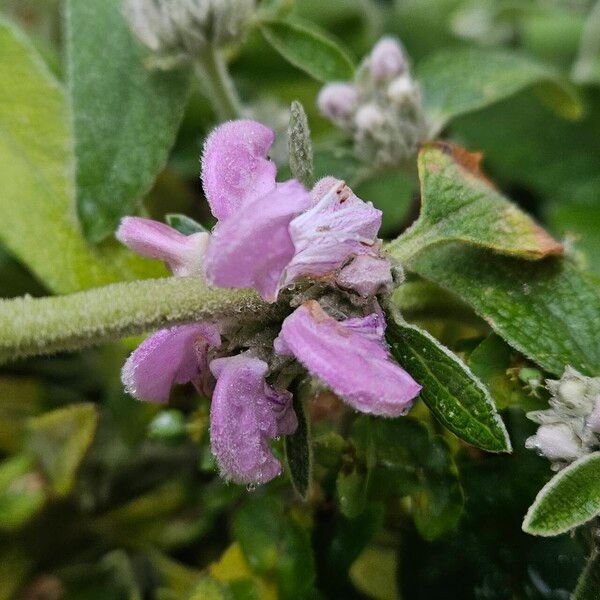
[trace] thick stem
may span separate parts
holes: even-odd
[[[172,278],[168,278],[119,283],[70,295],[40,298],[26,297],[0,301],[0,363],[24,357],[75,350],[170,325],[201,320],[225,319],[229,317],[267,319],[276,317],[281,310],[280,306],[264,303],[254,291],[210,288],[198,278]]]
[[[228,120],[240,118],[242,114],[242,106],[231,78],[228,72],[226,63],[220,50],[214,46],[208,45],[197,58],[197,70],[203,89],[207,93],[220,120]]]

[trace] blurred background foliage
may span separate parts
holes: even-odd
[[[458,301],[433,290],[431,307],[412,309],[408,292],[398,302],[407,315],[461,355],[489,386],[510,430],[514,455],[490,455],[464,445],[437,424],[419,404],[405,420],[385,421],[350,415],[332,395],[320,391],[309,405],[313,444],[313,483],[306,503],[293,490],[287,476],[252,491],[220,481],[208,445],[208,403],[186,388],[177,390],[168,409],[140,404],[122,393],[119,370],[135,340],[77,354],[17,362],[0,371],[0,599],[261,599],[290,598],[460,599],[568,599],[588,552],[588,541],[580,534],[544,540],[521,533],[522,516],[550,475],[547,463],[522,447],[535,427],[524,418],[524,411],[543,404],[542,374],[490,332],[487,326]],[[564,119],[543,102],[537,89],[526,89],[497,103],[452,121],[441,135],[484,154],[483,168],[500,189],[569,243],[578,260],[600,274],[600,55],[594,54],[593,1],[578,0],[298,0],[291,10],[335,35],[358,61],[384,32],[401,38],[418,74],[420,64],[441,50],[511,48],[551,65],[576,85],[584,110],[578,119]],[[316,169],[340,175],[353,167],[340,149],[339,133],[316,112],[315,101],[320,85],[284,61],[253,31],[231,57],[231,68],[242,97],[265,115],[281,111],[284,126],[290,101],[300,99],[307,110],[316,148]],[[144,202],[146,213],[161,220],[165,213],[186,213],[209,227],[211,222],[198,177],[198,158],[205,134],[217,121],[198,86],[192,91],[170,160]],[[63,78],[63,31],[58,0],[1,0],[2,12],[26,30],[51,70]],[[394,237],[418,215],[419,194],[410,175],[391,173],[361,182],[355,192],[385,210],[384,235]],[[45,295],[44,286],[0,246],[0,296]]]

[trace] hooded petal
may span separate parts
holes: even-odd
[[[343,267],[337,277],[337,282],[342,288],[351,289],[355,291],[362,296],[366,297],[375,295],[382,287],[389,286],[392,282],[391,268],[389,260],[365,254],[356,257],[347,266]]]
[[[175,384],[196,383],[199,377],[208,373],[206,358],[208,348],[220,346],[220,337],[218,327],[209,323],[199,323],[197,324],[177,326],[159,331],[149,337],[130,355],[122,369],[122,379],[126,392],[138,399],[154,402],[168,402],[171,388]]]
[[[115,235],[118,240],[142,256],[162,260],[166,262],[172,272],[178,276],[204,276],[203,264],[204,256],[210,235],[206,232],[201,232],[186,236],[169,226],[153,220],[137,217],[124,217]]]
[[[285,282],[289,283],[302,276],[321,277],[341,267],[351,256],[377,252],[378,246],[377,234],[381,225],[382,212],[370,204],[360,200],[345,183],[332,177],[327,177],[316,184],[313,193],[313,206],[290,223],[290,233],[295,249],[295,254],[286,271]]]
[[[271,451],[269,440],[279,436],[293,433],[298,425],[292,405],[292,397],[289,392],[275,390],[264,381],[269,366],[263,361],[243,354],[237,356],[212,360],[211,371],[217,379],[211,406],[211,447],[224,477],[235,482],[244,484],[265,483],[281,473],[282,467]]]
[[[213,214],[219,220],[225,219],[249,202],[272,192],[275,188],[276,165],[266,158],[269,150],[275,139],[274,131],[258,122],[250,120],[237,120],[223,123],[211,133],[205,142],[202,159],[202,180],[205,193]]]
[[[383,338],[384,327],[382,323],[383,316],[376,314],[363,318],[338,322],[325,313],[316,301],[308,301],[283,321],[281,332],[275,343],[276,353],[292,354],[314,375],[318,377],[337,394],[354,408],[362,412],[391,417],[401,416],[410,408],[413,399],[419,394],[421,387],[398,365],[390,358]]]
[[[294,255],[294,248],[289,231],[289,223],[310,204],[309,195],[299,182],[292,180],[277,185],[273,192],[248,203],[241,207],[234,218],[219,222],[213,232],[206,256],[206,269],[207,279],[216,286],[237,288],[250,287],[257,289],[264,299],[271,301],[276,299],[284,269]]]

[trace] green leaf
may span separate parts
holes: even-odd
[[[284,514],[281,502],[272,497],[265,496],[249,500],[236,514],[233,525],[234,535],[239,542],[252,571],[258,574],[274,578],[277,583],[281,598],[299,598],[312,587],[315,575],[313,554],[308,535],[296,521]]]
[[[113,233],[122,217],[135,211],[141,199],[149,190],[159,170],[164,167],[184,113],[189,85],[189,72],[181,70],[149,70],[144,64],[145,51],[135,40],[123,15],[120,0],[68,0],[66,7],[66,41],[70,99],[72,108],[75,140],[77,208],[86,237],[96,243]]]
[[[290,171],[292,176],[309,188],[313,185],[314,181],[313,172],[313,152],[307,116],[302,105],[299,101],[294,101],[291,105],[288,129],[288,147]]]
[[[592,519],[600,513],[600,452],[596,452],[581,458],[562,470],[549,481],[542,489],[529,509],[523,523],[523,530],[529,534],[544,536],[554,536],[568,531]]]
[[[600,321],[600,288],[594,276],[580,271],[567,260],[555,258],[534,262],[499,256],[493,253],[459,244],[450,244],[429,249],[410,263],[410,269],[455,293],[472,306],[476,312],[488,322],[492,329],[513,347],[551,373],[561,376],[566,365],[570,365],[581,372],[593,376],[600,372],[600,348],[597,337],[597,325]]]
[[[418,65],[416,72],[423,89],[424,104],[431,122],[431,137],[435,137],[449,121],[460,115],[475,111],[515,94],[522,89],[531,86],[539,86],[559,113],[570,118],[578,118],[582,113],[582,105],[574,90],[560,75],[554,68],[536,61],[526,56],[506,50],[472,48],[464,49],[443,50],[427,58]]]
[[[349,575],[355,587],[369,598],[374,598],[378,600],[396,600],[399,596],[397,587],[396,574],[398,558],[396,549],[382,546],[371,545],[366,548],[354,562],[351,567]]]
[[[295,490],[303,500],[307,500],[310,489],[312,474],[312,457],[310,427],[308,419],[302,399],[301,394],[294,394],[293,406],[298,420],[298,426],[294,434],[285,437],[284,443],[286,460],[290,472],[291,480]]]
[[[67,106],[63,90],[24,35],[15,27],[0,19],[0,53],[7,59],[0,61],[0,170],[0,179],[4,182],[0,202],[0,242],[54,292],[65,293],[125,279],[165,273],[162,266],[136,257],[130,252],[114,243],[106,243],[99,249],[90,247],[81,236],[74,214],[74,188],[72,180],[72,143]]]
[[[562,254],[562,246],[552,238],[528,216],[498,192],[479,170],[480,155],[468,153],[458,146],[443,142],[427,144],[420,152],[418,160],[422,205],[420,217],[408,231],[388,246],[388,251],[393,258],[403,262],[426,247],[449,241],[459,241],[488,248],[501,253],[531,259],[538,259],[550,254]]]
[[[600,555],[596,553],[596,556],[590,559],[580,577],[576,587],[570,600],[597,600],[600,587]]]
[[[338,474],[336,482],[336,489],[340,512],[349,519],[354,519],[363,513],[367,506],[367,495],[369,480],[369,473],[362,465],[349,464],[343,466]]]
[[[167,224],[181,233],[185,235],[190,235],[201,232],[207,232],[207,229],[193,219],[183,214],[168,214],[164,217]]]
[[[35,469],[30,457],[23,455],[18,455],[0,464],[0,529],[15,529],[21,527],[33,518],[42,508],[46,500],[46,494],[41,476]]]
[[[98,419],[98,413],[95,405],[82,403],[55,410],[29,420],[28,425],[28,447],[36,457],[44,472],[50,481],[54,492],[57,496],[65,496],[70,492],[74,484],[76,473],[95,436]]]
[[[455,527],[462,512],[464,500],[455,465],[447,444],[440,436],[431,436],[425,426],[414,419],[407,417],[395,419],[378,419],[370,417],[360,417],[354,424],[352,437],[358,456],[368,463],[374,463],[370,471],[369,496],[387,496],[397,497],[410,496],[416,528],[425,539],[432,541]],[[374,457],[368,457],[373,451]]]
[[[582,34],[580,43],[579,54],[573,66],[572,73],[574,80],[580,83],[585,83],[596,84],[600,83],[600,2],[598,0],[590,12]]]
[[[473,445],[492,452],[512,451],[507,431],[486,388],[460,359],[426,332],[414,325],[400,322],[388,317],[387,339],[394,357],[423,387],[421,397],[440,422],[461,439]]]
[[[283,58],[315,79],[322,82],[352,79],[354,72],[354,66],[349,56],[338,44],[322,31],[313,25],[294,20],[265,20],[260,25],[260,29],[264,37]]]

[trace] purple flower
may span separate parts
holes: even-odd
[[[232,357],[216,359],[211,362],[211,370],[217,380],[212,400],[210,433],[212,449],[224,477],[237,483],[248,484],[262,484],[281,474],[282,467],[271,451],[269,440],[294,433],[297,427],[297,419],[292,406],[292,397],[289,392],[276,390],[264,381],[269,367],[264,361],[243,354]]]
[[[205,193],[213,214],[217,219],[222,220],[234,215],[243,204],[267,194],[275,190],[276,165],[267,158],[267,154],[275,139],[275,131],[253,120],[237,120],[224,123],[215,129],[205,142],[202,159],[202,180]]]
[[[206,143],[202,161],[202,175],[205,191],[213,213],[219,220],[208,248],[205,267],[208,281],[220,287],[255,287],[268,302],[276,300],[284,269],[294,255],[294,246],[290,238],[289,223],[310,205],[310,195],[295,179],[280,184],[275,182],[276,166],[265,157],[274,139],[274,132],[261,124],[248,120],[238,120],[221,125],[211,134]]]
[[[399,44],[394,38],[388,37],[382,37],[374,47],[370,56],[370,66],[371,74],[374,80],[385,80],[399,75],[407,70],[407,62],[403,51]]]
[[[138,399],[154,402],[167,402],[173,385],[192,382],[200,389],[206,393],[206,378],[209,374],[207,359],[207,352],[212,347],[219,347],[221,342],[219,330],[215,325],[208,323],[177,326],[160,330],[146,339],[128,358],[122,370],[122,379],[126,392]]]
[[[291,222],[289,227],[292,241],[295,247],[295,253],[285,272],[285,283],[288,284],[302,276],[321,277],[333,273],[354,255],[378,253],[379,247],[377,234],[381,225],[382,212],[370,204],[360,200],[344,182],[331,177],[326,177],[317,183],[312,193],[313,206]]]
[[[281,332],[275,343],[275,352],[292,355],[312,373],[319,378],[351,406],[361,412],[390,417],[395,417],[405,414],[422,388],[398,365],[390,358],[383,336],[385,326],[382,314],[374,314],[366,317],[338,322],[324,312],[318,303],[313,300],[302,305],[283,322]]]
[[[137,217],[124,217],[116,233],[117,239],[137,253],[145,257],[163,260],[176,276],[203,276],[203,261],[209,239],[209,233],[201,232],[186,236],[167,225],[153,220]]]
[[[355,291],[364,297],[374,296],[384,287],[391,285],[392,278],[389,260],[367,254],[358,256],[350,263],[341,269],[336,280],[339,286],[345,289],[350,289]]]
[[[292,179],[284,183],[278,184],[275,190],[242,206],[234,216],[218,223],[214,229],[206,257],[205,266],[208,280],[211,284],[222,287],[254,287],[266,301],[275,301],[282,282],[282,275],[285,268],[293,258],[295,249],[290,236],[289,223],[306,208],[309,197],[300,183]]]

